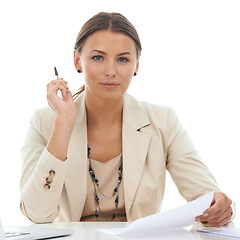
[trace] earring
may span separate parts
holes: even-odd
[[[76,71],[79,73],[81,73],[81,70],[79,69]]]
[[[134,76],[138,75],[137,74],[137,72],[134,72]]]

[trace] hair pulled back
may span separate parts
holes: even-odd
[[[137,32],[135,28],[128,19],[119,13],[114,13],[116,12],[111,13],[105,12],[100,12],[88,20],[82,27],[78,35],[75,43],[75,47],[74,48],[80,56],[81,50],[85,42],[88,37],[89,36],[95,32],[101,30],[109,30],[113,32],[120,32],[127,35],[132,38],[135,43],[137,52],[137,58],[138,58],[140,54],[142,49],[139,37]],[[85,85],[83,85],[78,91],[78,92],[73,95],[74,100],[75,99],[79,96],[81,92],[85,90]]]

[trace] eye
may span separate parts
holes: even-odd
[[[100,55],[96,55],[98,56],[93,56],[92,59],[95,60],[99,61],[103,60],[103,57]]]
[[[129,60],[128,59],[124,57],[120,57],[118,60],[118,62],[124,62],[122,63],[129,62]]]

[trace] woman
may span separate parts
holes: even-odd
[[[78,93],[72,96],[66,81],[62,79],[53,80],[47,86],[47,97],[50,107],[38,110],[33,116],[22,151],[23,167],[21,182],[21,211],[31,220],[38,223],[57,221],[131,221],[157,212],[161,204],[164,192],[165,182],[165,169],[169,171],[181,194],[186,200],[190,201],[213,190],[216,191],[211,205],[202,216],[197,216],[196,221],[206,221],[213,226],[223,226],[231,220],[233,211],[231,206],[232,202],[218,187],[212,175],[200,159],[186,132],[181,125],[174,111],[169,107],[140,102],[126,93],[132,78],[138,72],[141,49],[141,44],[136,30],[126,18],[116,13],[99,13],[86,22],[82,28],[77,38],[74,51],[74,63],[77,71],[84,75],[85,85]],[[58,90],[62,91],[63,99],[57,96]]]

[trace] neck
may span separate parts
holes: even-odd
[[[99,128],[108,128],[113,127],[117,125],[122,124],[123,104],[123,95],[121,98],[115,99],[101,99],[92,96],[86,92],[85,95],[85,100],[87,112],[87,125],[91,127],[92,126]]]

